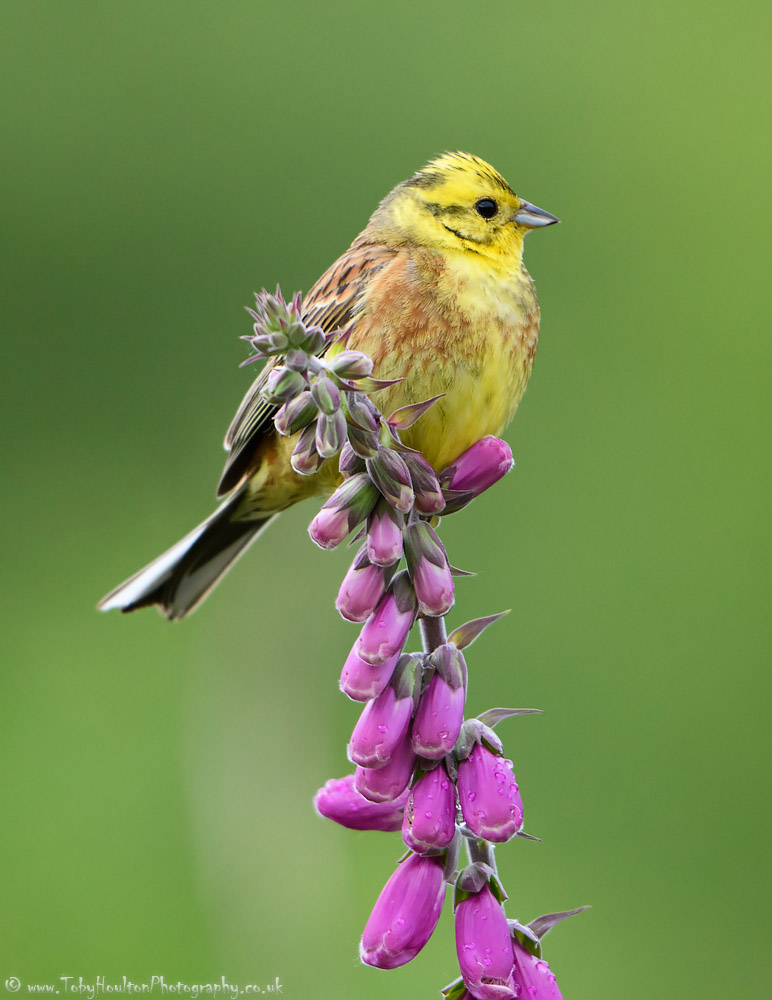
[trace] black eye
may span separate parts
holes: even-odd
[[[498,205],[493,199],[487,198],[482,198],[475,204],[475,208],[479,215],[486,219],[491,219],[498,213]]]

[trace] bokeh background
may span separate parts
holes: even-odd
[[[193,619],[173,627],[149,611],[129,618],[94,613],[98,596],[190,529],[211,507],[225,428],[253,372],[238,370],[252,290],[280,282],[285,290],[306,289],[358,232],[381,196],[436,153],[460,147],[490,158],[526,197],[563,218],[563,225],[529,237],[526,255],[543,303],[542,338],[532,383],[509,436],[518,461],[514,475],[442,529],[455,562],[480,574],[460,584],[452,623],[512,606],[514,612],[470,651],[471,706],[536,705],[546,714],[503,723],[501,731],[522,783],[528,826],[544,843],[516,842],[498,851],[512,915],[524,918],[590,902],[593,909],[552,934],[546,951],[567,999],[762,997],[768,993],[769,801],[760,772],[769,731],[769,172],[769,5],[758,0],[559,3],[428,0],[371,3],[29,0],[2,4],[0,68],[3,84],[2,198],[3,652],[0,979],[55,983],[60,976],[270,983],[278,976],[287,997],[431,997],[456,974],[450,915],[415,963],[389,974],[358,966],[357,936],[400,850],[399,836],[349,833],[315,817],[310,797],[325,778],[346,772],[345,742],[358,710],[336,691],[339,668],[355,633],[331,608],[347,553],[320,553],[304,535],[312,506],[284,515]]]

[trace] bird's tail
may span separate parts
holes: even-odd
[[[229,568],[276,515],[271,513],[264,518],[248,521],[232,519],[241,498],[238,493],[220,506],[212,515],[175,545],[109,593],[98,604],[98,610],[119,609],[126,612],[157,604],[161,613],[171,620],[179,620],[194,610]]]

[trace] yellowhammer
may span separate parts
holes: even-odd
[[[371,355],[378,378],[404,380],[373,395],[383,412],[441,394],[445,395],[401,438],[419,451],[439,471],[484,435],[498,435],[510,421],[526,388],[537,344],[539,311],[534,284],[521,259],[526,232],[559,221],[553,216],[518,197],[494,167],[474,155],[458,152],[443,155],[394,188],[383,200],[351,247],[325,272],[303,301],[304,320],[330,331],[353,324],[347,347]],[[278,436],[271,419],[275,408],[260,396],[268,374],[268,364],[250,388],[225,436],[227,458],[217,495],[231,494],[209,518],[178,543],[101,600],[100,608],[128,611],[154,604],[170,619],[180,619],[192,610],[276,513],[309,495],[329,492],[340,478],[335,461],[329,459],[315,476],[299,476],[288,461],[296,439]]]

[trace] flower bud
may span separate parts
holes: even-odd
[[[274,423],[278,432],[286,437],[293,434],[307,426],[317,415],[317,409],[310,392],[305,390],[287,401],[274,416]]]
[[[332,457],[340,451],[346,441],[346,432],[347,428],[344,415],[339,410],[332,415],[320,414],[317,422],[316,439],[316,449],[323,458]]]
[[[316,405],[321,412],[327,415],[331,415],[335,413],[340,409],[341,401],[341,392],[332,380],[323,376],[319,376],[313,380],[311,387],[311,393]]]
[[[348,431],[348,437],[350,445],[357,455],[364,459],[368,459],[374,457],[380,449],[380,445],[377,433],[368,430],[364,430],[353,425],[349,424]]]
[[[329,368],[341,378],[353,380],[369,376],[373,369],[373,361],[368,355],[358,351],[344,350],[329,359]]]
[[[315,441],[316,427],[315,421],[304,429],[299,436],[291,457],[291,465],[296,472],[301,475],[312,475],[318,470],[323,461],[316,449]]]
[[[410,474],[405,462],[393,448],[381,447],[377,454],[367,460],[367,467],[369,474],[381,493],[392,506],[403,513],[410,512],[414,502],[414,496]]]
[[[415,507],[418,512],[425,515],[435,515],[441,513],[445,506],[445,501],[438,478],[431,466],[421,455],[408,453],[404,456],[404,460],[410,472],[412,484],[415,495]]]
[[[335,605],[343,618],[353,622],[365,622],[375,609],[383,595],[391,575],[391,571],[382,567],[373,565],[368,558],[366,547],[363,546],[354,560],[342,582]]]
[[[270,356],[282,353],[288,346],[288,341],[285,335],[279,332],[267,332],[258,324],[254,324],[255,336],[248,338],[255,351],[264,356]]]
[[[358,456],[351,446],[350,441],[345,441],[339,457],[339,471],[345,475],[352,476],[365,472],[366,468],[364,460]]]
[[[385,885],[366,924],[360,946],[360,958],[366,964],[384,969],[396,968],[412,960],[428,942],[439,920],[445,896],[445,881],[442,859],[437,857],[423,857],[413,854],[400,864]]]
[[[453,580],[444,547],[436,533],[426,522],[419,521],[408,525],[404,534],[404,544],[410,572],[421,612],[428,616],[444,615],[453,604],[454,592]]]
[[[492,752],[482,744],[476,744],[468,758],[459,762],[458,785],[459,798],[465,822],[475,835],[496,843],[508,841],[521,830],[523,822],[523,808],[518,786],[512,768],[512,762]]]
[[[379,500],[368,519],[367,534],[367,553],[371,562],[381,566],[388,566],[398,562],[402,556],[403,550],[402,525],[404,518],[383,500]]]
[[[436,670],[420,699],[412,731],[412,743],[414,751],[420,756],[430,759],[440,759],[452,750],[458,738],[463,720],[466,692],[466,666],[461,653],[451,644],[444,644],[432,653],[429,665],[441,664],[441,669]]]
[[[380,416],[379,412],[372,402],[365,396],[359,393],[351,392],[346,395],[349,424],[362,430],[377,434],[380,424]]]
[[[334,493],[311,522],[308,530],[313,541],[322,548],[329,549],[339,545],[351,531],[368,516],[377,499],[377,491],[366,474],[360,474],[345,481]]]
[[[423,775],[411,788],[405,809],[402,830],[404,843],[418,854],[448,847],[455,833],[456,810],[456,790],[448,775],[444,764],[440,763],[437,767]]]
[[[340,679],[340,690],[352,700],[359,702],[366,702],[380,694],[388,683],[400,658],[398,654],[376,666],[367,663],[359,657],[353,648],[344,664]]]
[[[404,805],[408,795],[407,791],[398,799],[385,803],[373,803],[361,796],[354,787],[354,775],[350,774],[338,779],[329,779],[314,797],[314,806],[319,814],[349,829],[393,832],[401,828]]]
[[[387,764],[378,768],[365,768],[358,765],[355,772],[355,788],[367,799],[374,802],[392,801],[398,798],[408,786],[416,763],[416,758],[410,746],[410,741],[407,736],[394,750]]]
[[[470,894],[457,903],[455,911],[455,926],[457,954],[461,973],[470,993],[478,1000],[511,1000],[517,996],[513,975],[514,960],[510,935],[505,915],[501,905],[487,883],[478,892]]]
[[[379,696],[368,702],[355,726],[348,748],[348,757],[353,763],[365,768],[379,768],[387,764],[399,746],[404,743],[414,708],[413,689],[415,678],[415,666],[407,656],[396,670],[390,682]]]
[[[448,467],[442,473],[443,484],[456,491],[471,491],[476,497],[489,488],[513,468],[514,464],[511,450],[505,441],[493,436],[487,436],[477,442],[464,452]]]
[[[406,571],[402,571],[394,577],[385,595],[363,627],[355,647],[357,654],[366,662],[376,665],[401,652],[416,616],[416,599]]]
[[[267,377],[264,394],[269,397],[282,400],[286,400],[296,396],[302,392],[307,384],[300,373],[292,371],[281,365],[272,369]]]
[[[523,947],[516,937],[513,941],[514,957],[514,979],[520,991],[518,995],[529,1000],[563,1000],[555,977],[546,961],[537,957]]]

